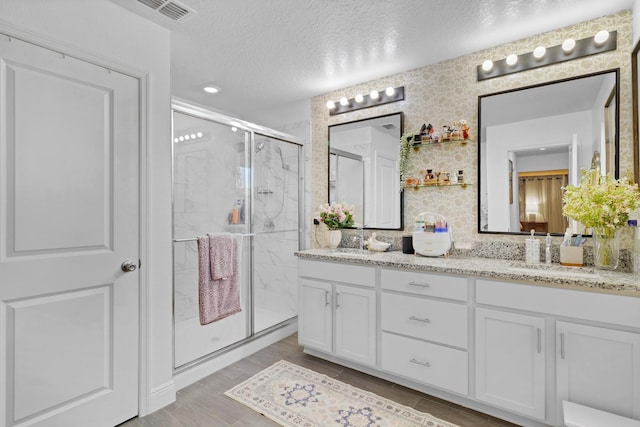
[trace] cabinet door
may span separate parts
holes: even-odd
[[[545,419],[545,371],[544,336],[545,322],[543,318],[492,310],[476,308],[476,396],[478,400],[484,401],[514,412],[543,420]]]
[[[328,352],[332,352],[332,308],[331,303],[332,297],[331,284],[329,283],[306,279],[299,279],[299,314],[298,318],[299,328],[299,344],[311,347]]]
[[[562,401],[564,400],[634,419],[640,419],[640,334],[626,332],[565,322],[557,322],[557,367],[557,396],[558,420],[563,420]]]
[[[375,290],[364,289],[341,285],[335,285],[335,334],[336,338],[335,349],[336,355],[367,365],[375,365],[376,359],[376,342],[375,338],[376,318]]]

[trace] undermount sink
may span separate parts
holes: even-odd
[[[351,248],[338,248],[331,251],[331,255],[350,257],[367,257],[372,255],[372,252],[363,249]]]
[[[598,278],[600,277],[594,269],[589,269],[559,266],[555,265],[549,266],[545,264],[540,264],[538,265],[512,266],[507,268],[508,271],[518,273],[561,277],[574,278]]]

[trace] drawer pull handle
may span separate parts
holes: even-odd
[[[427,283],[412,282],[414,281],[410,282],[409,281],[409,285],[414,286],[426,288],[429,288],[431,284]]]
[[[340,299],[341,294],[340,293],[336,293],[336,308],[342,307],[341,306],[341,297]]]
[[[421,318],[414,316],[410,316],[410,320],[418,321],[426,323],[430,323],[430,319],[428,318]]]
[[[410,359],[410,362],[416,364],[427,367],[430,367],[430,363],[427,361],[420,361],[414,358]]]

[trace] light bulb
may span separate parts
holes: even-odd
[[[335,104],[334,101],[330,100],[328,101],[327,101],[326,105],[329,110],[330,108],[330,110],[335,108]]]
[[[373,89],[370,93],[370,98],[374,100],[378,99],[379,98],[379,94],[378,91],[374,90]]]
[[[174,138],[174,143],[178,143],[179,142],[179,138]]]
[[[562,44],[562,47],[563,51],[567,53],[571,52],[574,48],[576,44],[575,40],[571,38],[568,38],[570,39],[566,39]]]
[[[533,56],[537,59],[541,59],[545,54],[546,52],[546,48],[543,46],[539,46],[535,48],[533,52]]]
[[[191,135],[191,139],[196,139],[196,134],[191,134],[190,137]]]
[[[179,141],[183,142],[185,140],[184,136],[181,136],[177,139],[179,139]]]
[[[395,93],[395,89],[393,87],[390,87],[386,88],[385,92],[387,96],[391,96]]]
[[[237,131],[237,127],[233,126],[232,125],[231,129],[234,133],[235,132]]]
[[[357,103],[361,103],[365,100],[364,99],[363,95],[359,93],[355,96],[355,100]]]
[[[188,141],[189,139],[190,141],[190,136],[189,135],[185,135],[184,138],[184,139]]]
[[[518,60],[518,56],[514,54],[509,54],[506,59],[506,63],[510,66],[512,66],[516,64]]]
[[[203,137],[203,133],[201,132],[199,132],[196,134],[198,138],[202,138]]]
[[[595,35],[594,40],[597,45],[600,45],[604,43],[608,40],[609,36],[609,32],[605,30],[601,30]]]
[[[341,97],[339,102],[342,106],[346,106],[349,105],[349,102],[347,98],[345,97]]]
[[[482,65],[482,69],[486,72],[490,71],[493,67],[493,61],[489,60],[485,60]]]

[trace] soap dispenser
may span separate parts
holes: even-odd
[[[525,262],[528,264],[538,264],[540,261],[540,241],[534,237],[535,230],[531,230],[531,237],[528,239],[526,239],[525,252]]]

